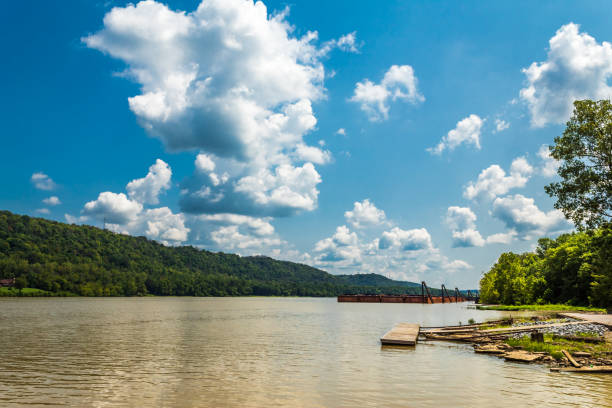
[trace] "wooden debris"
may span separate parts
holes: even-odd
[[[531,335],[531,341],[534,341],[539,343],[543,343],[544,341],[544,334],[540,332],[532,332]]]
[[[578,351],[579,352],[574,352],[571,354],[575,357],[580,358],[586,358],[591,357],[591,353],[586,352],[582,352]]]
[[[503,355],[504,358],[509,361],[528,362],[533,362],[543,357],[540,355],[521,350],[517,350],[519,351],[514,351],[508,352]]]
[[[561,350],[564,355],[574,367],[578,368],[582,366],[577,362],[575,360],[570,354],[570,353],[565,350]]]
[[[585,367],[581,367],[577,368],[573,367],[561,368],[563,367],[554,367],[550,368],[550,371],[555,372],[567,372],[590,373],[612,373],[612,366],[589,366]]]
[[[506,352],[506,351],[500,348],[495,345],[482,345],[484,346],[480,346],[474,347],[474,351],[477,353],[492,354],[502,354]]]

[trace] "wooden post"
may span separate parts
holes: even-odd
[[[421,293],[422,303],[426,303],[425,300],[425,292],[424,287],[425,283],[426,282],[422,281],[421,286]]]
[[[429,302],[432,304],[434,303],[433,299],[429,290],[425,282],[426,281],[422,281],[422,288],[425,288],[425,290],[427,294]]]

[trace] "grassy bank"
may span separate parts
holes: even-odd
[[[572,354],[576,352],[588,352],[594,357],[604,357],[610,351],[610,347],[605,343],[595,344],[571,340],[559,338],[555,338],[550,334],[544,334],[544,342],[540,342],[532,341],[529,336],[524,336],[519,339],[514,339],[510,338],[505,340],[506,344],[518,348],[531,352],[545,352],[549,354],[558,361],[563,357],[562,350],[565,350]]]
[[[56,297],[77,296],[73,294],[68,292],[60,292],[56,293],[34,288],[24,288],[21,290],[10,287],[0,287],[0,297]]]
[[[575,306],[560,304],[546,304],[542,305],[536,304],[530,305],[478,305],[477,308],[481,310],[491,310],[514,311],[555,311],[560,312],[564,311],[573,312],[593,312],[604,313],[607,311],[602,308],[589,307],[583,306]]]

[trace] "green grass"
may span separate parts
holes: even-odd
[[[593,357],[597,357],[602,356],[611,351],[610,346],[605,343],[595,344],[581,342],[564,339],[553,339],[552,334],[544,334],[544,343],[539,343],[531,340],[529,336],[524,336],[519,339],[514,339],[510,338],[506,340],[506,343],[513,347],[519,347],[526,351],[535,352],[545,352],[549,354],[554,358],[558,360],[563,357],[562,350],[567,350],[570,354],[579,351],[587,352],[591,353]]]
[[[22,288],[21,292],[17,289],[9,287],[0,287],[0,297],[48,297],[69,296],[73,296],[75,295],[67,292],[62,292],[56,293],[34,288]]]
[[[559,304],[551,304],[539,305],[536,304],[532,305],[481,305],[477,306],[478,309],[483,310],[491,310],[514,311],[526,310],[529,311],[576,311],[599,312],[604,313],[607,311],[602,308],[589,307],[583,306],[575,306]]]

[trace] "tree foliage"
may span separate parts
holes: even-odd
[[[552,197],[557,197],[555,208],[560,209],[568,219],[572,220],[578,228],[595,228],[610,220],[612,216],[612,103],[608,100],[597,101],[583,100],[574,102],[574,112],[562,136],[555,137],[555,145],[550,147],[551,156],[562,163],[558,171],[562,179],[545,187],[546,192]]]
[[[604,307],[612,305],[612,226],[607,224],[596,230],[561,235],[555,241],[547,238],[538,240],[538,246],[534,253],[515,254],[511,252],[503,253],[495,264],[483,277],[480,282],[481,300],[486,303],[496,303],[508,305],[543,303],[564,303],[583,306],[590,305]]]
[[[84,296],[127,296],[152,294],[156,295],[223,296],[257,295],[292,296],[333,296],[344,293],[388,294],[420,293],[420,289],[405,282],[397,282],[378,275],[376,281],[384,284],[372,284],[375,280],[356,277],[336,276],[306,265],[276,260],[264,256],[249,257],[205,251],[190,246],[168,247],[142,237],[135,237],[119,234],[89,226],[68,225],[43,219],[16,215],[6,211],[0,211],[0,278],[16,278],[20,287],[31,287],[59,294],[76,294]]]

